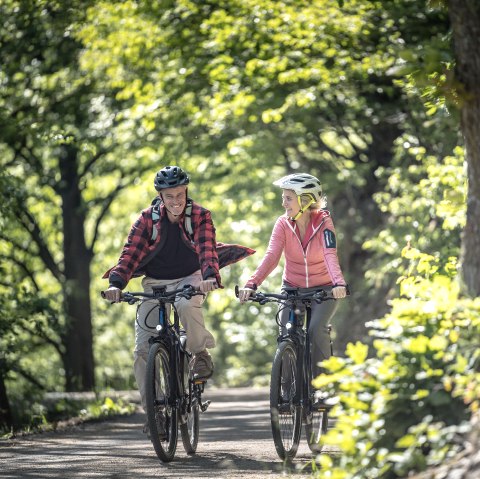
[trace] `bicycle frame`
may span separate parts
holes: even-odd
[[[183,407],[189,413],[191,412],[192,398],[195,397],[198,401],[200,408],[204,413],[211,401],[202,402],[201,395],[204,391],[205,381],[201,380],[189,381],[187,386],[189,391],[189,399],[188,404],[184,405],[181,404],[183,396],[183,386],[180,356],[182,353],[186,359],[190,359],[192,354],[187,351],[185,347],[186,336],[182,334],[179,317],[172,300],[173,322],[169,319],[166,306],[167,301],[161,300],[157,302],[159,308],[158,315],[157,334],[150,337],[149,342],[150,347],[155,342],[163,342],[169,353],[169,361],[173,374],[170,375],[170,390],[174,393],[170,397],[170,401],[169,406],[178,408],[182,412]],[[166,291],[165,287],[153,288],[153,299],[157,299],[163,295]]]
[[[169,362],[171,366],[173,374],[170,375],[170,390],[174,393],[170,397],[170,402],[169,406],[176,407],[181,407],[179,403],[182,391],[182,386],[180,374],[180,359],[179,355],[182,353],[188,357],[192,356],[185,349],[181,339],[179,317],[174,307],[172,306],[174,319],[171,323],[168,318],[166,305],[166,301],[158,301],[159,312],[158,313],[158,323],[156,327],[157,333],[149,338],[149,343],[150,347],[154,342],[162,342],[166,347],[169,353]],[[166,288],[153,288],[153,299],[157,299],[166,292]],[[175,398],[176,402],[174,405],[172,397]]]
[[[285,326],[286,334],[279,334],[278,343],[285,341],[290,341],[294,343],[298,352],[297,361],[297,377],[302,379],[302,386],[297,388],[294,397],[294,404],[298,405],[304,408],[308,407],[310,402],[312,386],[311,383],[312,370],[310,348],[310,336],[309,329],[311,318],[311,303],[302,302],[305,306],[305,324],[299,321],[301,317],[295,313],[295,298],[291,297],[291,304],[286,307],[290,307],[288,323]]]
[[[296,288],[286,288],[281,294],[269,293],[257,291],[250,296],[249,300],[264,305],[270,302],[275,302],[284,307],[277,314],[276,320],[280,330],[277,340],[278,345],[272,365],[270,388],[270,412],[273,440],[279,457],[284,460],[292,460],[295,456],[298,448],[303,422],[305,426],[308,445],[312,452],[317,453],[321,451],[320,437],[328,427],[328,406],[322,402],[317,403],[312,382],[313,377],[310,336],[310,328],[313,304],[335,299],[332,294],[321,288],[302,293]],[[279,318],[280,312],[289,307],[287,322]],[[330,351],[333,355],[333,342],[330,336]],[[302,305],[301,313],[296,312],[298,305]],[[235,289],[235,295],[239,297],[238,285]],[[332,326],[328,325],[329,337]]]
[[[208,408],[210,401],[203,402],[201,397],[205,386],[205,379],[191,379],[188,367],[189,358],[193,355],[186,350],[186,337],[180,327],[180,320],[174,305],[178,298],[191,299],[192,296],[203,294],[192,286],[187,285],[180,289],[168,291],[165,287],[153,288],[152,293],[142,292],[124,292],[119,300],[131,304],[148,301],[154,304],[144,319],[146,328],[156,330],[148,339],[149,349],[146,367],[146,380],[148,384],[146,392],[147,406],[146,410],[151,440],[158,458],[165,463],[173,460],[177,446],[178,432],[179,427],[183,444],[187,454],[195,454],[199,438],[199,409],[202,413]],[[158,322],[154,328],[147,323],[148,316],[158,307]],[[167,304],[171,304],[173,309],[173,321],[167,313]],[[105,291],[100,294],[105,298]]]

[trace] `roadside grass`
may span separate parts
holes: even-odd
[[[84,398],[63,396],[56,399],[50,399],[40,402],[33,402],[28,413],[26,412],[20,417],[16,418],[16,427],[0,431],[0,439],[11,439],[26,435],[61,430],[87,422],[100,421],[108,418],[133,414],[139,405],[122,398],[113,398],[108,395],[104,397]]]

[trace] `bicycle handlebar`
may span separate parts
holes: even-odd
[[[126,302],[129,304],[133,304],[140,301],[144,301],[148,299],[153,299],[159,301],[157,302],[173,303],[177,296],[187,299],[191,299],[192,296],[204,294],[198,289],[190,285],[185,285],[183,288],[171,291],[167,291],[162,288],[155,290],[155,287],[152,293],[140,292],[123,292],[120,297],[120,302]],[[100,291],[102,298],[106,299],[105,291]]]
[[[287,290],[285,294],[272,293],[257,291],[253,292],[249,299],[249,300],[263,305],[269,302],[275,302],[279,303],[285,301],[301,301],[299,302],[313,301],[320,303],[327,300],[333,300],[335,299],[332,294],[321,288],[317,290],[305,293],[299,293],[298,288]],[[235,294],[238,299],[239,296],[239,288],[237,284],[235,287]],[[351,294],[347,285],[347,295]]]

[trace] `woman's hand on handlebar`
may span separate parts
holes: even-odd
[[[240,303],[241,303],[247,302],[251,295],[255,293],[255,290],[251,288],[244,287],[239,289],[238,296]]]
[[[340,299],[345,298],[347,294],[347,290],[345,286],[336,286],[332,288],[332,294],[335,300],[336,299]]]
[[[107,300],[117,303],[120,302],[121,298],[121,289],[118,288],[113,286],[111,286],[106,290],[104,291],[102,296]]]

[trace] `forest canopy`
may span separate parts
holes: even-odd
[[[271,182],[290,172],[307,172],[321,178],[337,231],[340,262],[352,292],[335,316],[335,355],[348,361],[341,367],[334,360],[332,367],[347,375],[362,343],[374,361],[391,360],[371,334],[372,323],[386,329],[428,289],[424,282],[451,281],[458,293],[442,311],[446,316],[457,299],[478,296],[479,250],[478,219],[479,181],[478,98],[479,72],[468,63],[479,56],[471,47],[479,30],[479,8],[459,2],[387,1],[297,1],[242,0],[137,2],[6,0],[0,1],[0,194],[1,316],[0,397],[3,426],[16,421],[9,406],[29,393],[40,399],[43,392],[135,388],[131,367],[134,309],[103,302],[98,292],[108,286],[101,275],[115,264],[132,222],[154,197],[153,176],[163,165],[181,165],[190,175],[189,195],[212,211],[219,241],[243,244],[258,251],[255,255],[222,271],[225,289],[211,293],[206,306],[207,323],[217,337],[215,385],[267,384],[277,333],[272,309],[240,306],[233,295],[234,285],[242,285],[263,257],[275,219],[282,214],[280,194]],[[281,282],[280,266],[261,287],[278,291]],[[473,318],[477,307],[469,303],[465,308]],[[127,288],[139,289],[138,279]]]

